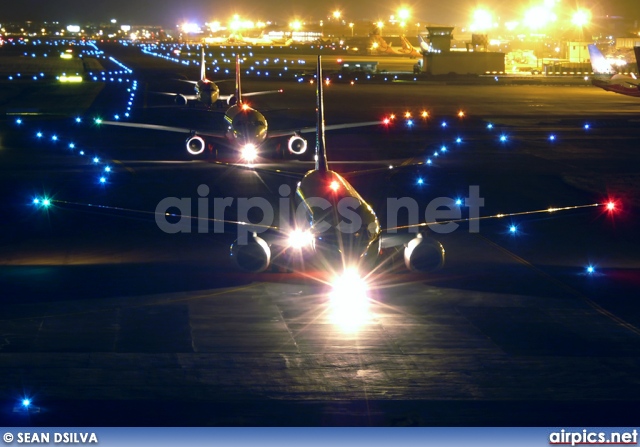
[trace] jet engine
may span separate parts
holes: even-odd
[[[236,265],[243,270],[255,273],[263,272],[269,267],[271,258],[271,251],[267,243],[261,238],[254,233],[248,240],[247,244],[239,244],[237,239],[230,247],[230,257],[235,260]]]
[[[307,141],[303,138],[296,132],[288,141],[288,149],[291,154],[297,155],[301,155],[305,153],[307,149]]]
[[[204,151],[206,144],[203,138],[197,135],[191,135],[186,141],[186,148],[189,153],[193,155],[198,155]]]
[[[445,261],[445,251],[442,245],[434,239],[424,237],[419,233],[418,236],[409,241],[404,251],[404,259],[405,265],[410,271],[419,272],[430,272],[442,267]]]
[[[227,98],[227,104],[230,106],[232,106],[236,104],[237,100],[235,95],[232,95]]]
[[[174,99],[174,102],[179,105],[187,105],[188,101],[186,97],[180,94],[177,94]]]

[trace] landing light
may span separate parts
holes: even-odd
[[[301,249],[310,246],[313,241],[313,235],[309,230],[303,231],[299,229],[294,229],[289,235],[288,241],[289,247],[296,249]]]
[[[368,288],[365,282],[354,269],[346,269],[342,276],[335,278],[332,284],[332,290],[330,294],[331,315],[333,323],[337,325],[345,332],[355,332],[364,324],[369,320],[369,307]]]
[[[251,163],[252,162],[257,158],[258,154],[257,150],[254,144],[249,143],[244,146],[241,150],[241,157],[246,161]]]

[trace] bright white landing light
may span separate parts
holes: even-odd
[[[355,332],[370,319],[369,308],[368,288],[365,282],[359,275],[356,270],[347,269],[342,276],[338,277],[333,281],[332,288],[330,295],[331,317],[333,323],[340,327],[345,332]]]
[[[301,249],[310,246],[313,240],[313,236],[309,230],[304,231],[299,229],[295,229],[289,234],[289,238],[288,240],[289,246],[295,249]]]
[[[254,144],[249,143],[242,147],[241,152],[241,157],[248,162],[252,162],[256,159],[258,154],[256,148]]]

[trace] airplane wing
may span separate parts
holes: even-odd
[[[264,91],[252,92],[247,92],[249,93],[242,92],[242,98],[247,97],[263,95],[270,94],[278,93],[282,93],[283,92],[282,88],[277,90]],[[226,95],[220,95],[218,100],[227,101],[235,96],[235,94],[230,94]]]
[[[189,95],[181,94],[166,92],[150,92],[148,93],[159,95],[169,96],[173,97],[180,96],[184,97],[186,100],[190,100],[194,101],[198,99],[197,95]]]
[[[188,134],[197,134],[201,136],[215,137],[220,138],[225,138],[225,133],[222,131],[200,130],[186,128],[140,123],[134,123],[115,121],[105,121],[107,120],[101,122],[102,125],[107,125],[125,127],[146,129],[164,131]]]
[[[296,133],[309,133],[316,132],[316,126],[302,128],[298,129],[278,130],[268,130],[268,137],[271,138],[290,136],[294,135]],[[324,129],[325,131],[330,130],[337,130],[344,129],[377,125],[382,124],[382,121],[368,121],[370,122],[365,122],[342,124],[326,125]]]

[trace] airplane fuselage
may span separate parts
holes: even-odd
[[[296,196],[306,211],[305,222],[298,222],[297,225],[308,225],[314,237],[314,249],[317,255],[317,262],[325,266],[330,266],[336,270],[355,269],[362,271],[371,271],[376,264],[380,252],[381,234],[380,224],[373,209],[345,179],[334,171],[313,170],[308,172],[300,182],[296,190]],[[295,216],[299,221],[301,216]]]
[[[214,105],[219,98],[219,89],[217,85],[213,82],[207,79],[200,79],[195,86],[195,90],[198,100],[203,103],[209,106]]]
[[[612,78],[607,80],[597,79],[592,80],[593,85],[605,90],[629,96],[640,97],[640,85],[633,84],[639,82],[631,77],[623,79],[621,78]]]
[[[265,118],[261,113],[245,104],[235,104],[226,111],[224,119],[227,123],[226,137],[233,144],[241,148],[251,144],[256,149],[266,140],[267,136],[268,124]]]

